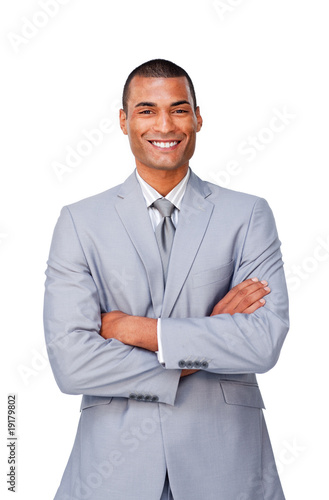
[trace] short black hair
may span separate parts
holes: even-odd
[[[187,72],[181,67],[170,61],[162,59],[153,59],[142,64],[134,69],[129,75],[124,86],[122,98],[122,107],[127,115],[127,104],[129,96],[129,87],[132,80],[135,76],[139,76],[153,78],[165,78],[186,77],[190,90],[194,106],[194,110],[196,110],[197,106],[196,96],[193,83]]]

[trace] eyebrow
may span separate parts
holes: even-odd
[[[191,106],[191,104],[186,100],[180,100],[182,101],[178,101],[171,104],[172,107],[177,106],[184,104],[187,104]]]
[[[144,101],[135,105],[135,108],[140,107],[157,107],[157,104],[152,102],[144,102]],[[173,107],[178,106],[183,104],[187,104],[191,106],[191,104],[186,100],[179,100],[181,101],[174,102],[169,106]]]

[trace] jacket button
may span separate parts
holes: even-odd
[[[209,364],[207,361],[203,361],[201,364],[201,367],[205,369],[208,368]]]
[[[136,400],[137,399],[137,395],[133,393],[132,392],[129,396],[129,400],[130,399]]]
[[[200,361],[196,361],[193,363],[193,367],[196,368],[200,368],[201,366],[201,362]]]
[[[152,396],[150,395],[145,395],[144,400],[145,401],[151,401],[152,400]]]
[[[178,364],[179,367],[181,368],[185,368],[186,364],[187,363],[183,360],[180,360]]]
[[[139,401],[143,401],[144,399],[144,395],[142,394],[138,394],[137,397],[138,402]]]
[[[152,395],[151,401],[154,402],[158,402],[159,401],[159,397],[155,395],[153,397]]]
[[[187,369],[188,368],[191,369],[194,365],[195,364],[191,361],[187,361],[185,364]]]

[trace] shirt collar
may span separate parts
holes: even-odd
[[[180,209],[181,203],[186,190],[187,183],[189,179],[190,175],[190,168],[189,168],[185,177],[164,197],[174,204],[177,209]],[[143,195],[146,201],[147,207],[151,206],[153,202],[162,197],[162,195],[160,194],[141,177],[136,169],[135,171],[137,179],[141,187]]]

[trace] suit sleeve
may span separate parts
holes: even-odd
[[[251,314],[238,313],[233,315],[223,314],[210,317],[178,319],[172,318],[162,319],[162,348],[166,369],[181,367],[197,368],[216,373],[262,373],[271,369],[276,363],[289,326],[288,313],[288,299],[279,240],[272,212],[266,201],[258,198],[252,211],[239,258],[239,263],[233,276],[232,287],[247,279],[255,276],[268,281],[271,291],[266,297],[266,305]]]
[[[83,251],[69,209],[64,207],[55,228],[50,250],[46,275],[44,309],[44,327],[48,353],[53,372],[59,388],[65,393],[129,398],[132,394],[147,396],[168,404],[174,404],[175,397],[180,377],[180,370],[165,370],[159,363],[155,353],[137,347],[127,346],[115,339],[104,340],[100,335],[101,313],[98,292]]]

